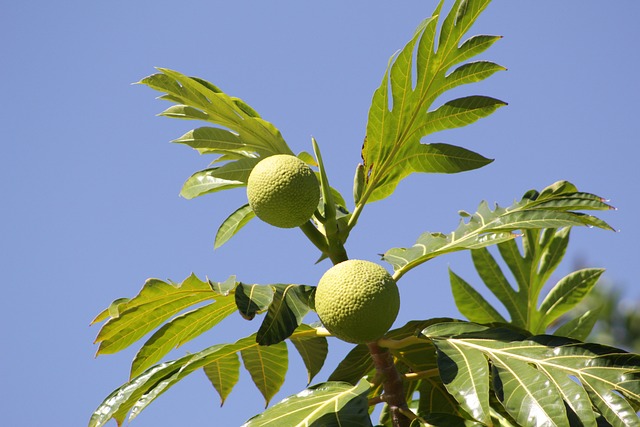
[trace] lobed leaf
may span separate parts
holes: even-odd
[[[97,354],[111,354],[124,349],[160,325],[174,315],[195,304],[210,300],[215,300],[219,295],[211,288],[210,284],[199,279],[193,274],[179,284],[168,283],[157,279],[151,279],[147,280],[138,295],[132,299],[118,305],[117,316],[109,318],[100,330],[95,341],[99,346]]]
[[[439,17],[443,2],[439,3],[432,17],[422,22],[407,45],[392,57],[379,88],[375,91],[369,113],[365,142],[362,151],[366,176],[364,195],[360,200],[365,203],[382,199],[391,194],[400,180],[414,172],[438,172],[452,173],[479,168],[491,161],[467,150],[442,144],[421,144],[422,138],[435,132],[468,125],[490,114],[506,103],[489,97],[473,96],[450,101],[431,111],[431,107],[435,100],[445,92],[461,85],[482,80],[505,68],[487,61],[464,64],[449,73],[451,68],[486,50],[500,37],[493,36],[477,36],[463,42],[463,37],[481,12],[488,4],[489,0],[457,0],[442,24],[438,37],[437,32]]]
[[[363,380],[353,386],[349,384],[340,382],[330,382],[319,384],[287,398],[260,414],[247,421],[242,427],[281,426],[299,427],[318,426],[330,427],[351,426],[360,426],[364,427],[372,425],[368,412],[367,394],[369,389],[369,383]]]
[[[545,335],[527,336],[513,330],[459,322],[433,325],[422,331],[422,336],[429,338],[443,355],[438,360],[443,380],[452,394],[462,396],[471,401],[481,401],[487,398],[486,391],[475,386],[481,377],[492,375],[494,392],[510,416],[521,425],[569,425],[569,419],[577,417],[587,426],[595,426],[598,414],[591,408],[595,408],[613,425],[640,425],[640,420],[631,407],[640,403],[640,355],[634,355],[618,349],[595,344],[587,344],[571,339]],[[489,375],[487,359],[491,364],[493,371]],[[474,369],[475,375],[469,373],[469,369]]]
[[[198,369],[206,367],[211,381],[223,401],[237,382],[239,373],[239,364],[231,361],[238,353],[242,354],[246,368],[267,400],[272,396],[287,368],[287,355],[285,343],[269,347],[262,347],[256,344],[255,334],[230,344],[219,344],[195,353],[184,356],[178,359],[161,363],[150,368],[115,390],[103,401],[93,413],[88,427],[103,427],[111,418],[122,424],[129,413],[129,420],[134,418],[158,397],[185,377]],[[292,333],[291,338],[323,336],[317,329],[302,326],[299,331]]]
[[[481,203],[476,213],[468,216],[467,221],[463,218],[455,231],[447,235],[440,233],[423,233],[412,248],[393,248],[384,253],[383,259],[391,264],[395,270],[394,277],[398,279],[411,269],[437,256],[447,253],[469,249],[478,249],[494,244],[503,243],[518,236],[513,233],[518,230],[580,226],[590,226],[613,230],[607,223],[595,217],[578,212],[567,211],[564,204],[558,205],[554,202],[563,201],[570,202],[573,208],[585,210],[594,209],[612,209],[609,205],[603,203],[597,204],[592,203],[594,199],[601,199],[594,195],[585,196],[586,193],[568,192],[575,186],[565,181],[560,181],[547,188],[540,193],[528,191],[521,200],[506,208],[496,206],[492,211],[485,201]]]

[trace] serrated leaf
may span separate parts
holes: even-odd
[[[323,383],[309,388],[295,395],[288,397],[271,408],[247,421],[242,427],[280,426],[301,427],[318,426],[329,427],[360,426],[364,427],[372,425],[368,412],[367,394],[369,389],[369,384],[365,381],[361,381],[355,386],[346,383],[334,382]]]
[[[506,208],[496,207],[492,211],[485,201],[481,203],[476,213],[467,219],[463,218],[455,231],[447,235],[440,233],[423,233],[412,248],[394,248],[384,254],[383,259],[393,265],[395,272],[394,277],[398,279],[409,270],[437,256],[447,253],[469,249],[476,249],[504,242],[516,237],[513,231],[527,229],[555,228],[585,225],[613,230],[610,226],[600,219],[579,212],[567,211],[561,206],[555,206],[552,202],[560,199],[571,200],[574,207],[585,210],[592,209],[606,209],[602,206],[594,207],[590,199],[586,198],[583,193],[564,193],[563,188],[571,188],[568,182],[566,187],[560,186],[561,182],[553,185],[562,189],[553,192],[548,190],[541,193],[527,192],[522,200]],[[580,206],[582,200],[588,201]]]
[[[138,295],[129,301],[118,306],[118,317],[112,317],[105,323],[99,332],[95,342],[100,343],[97,354],[109,354],[117,352],[127,347],[160,325],[170,317],[195,304],[215,299],[217,295],[211,288],[207,282],[202,281],[193,274],[179,284],[172,284],[156,279],[147,280]]]
[[[550,291],[542,302],[539,308],[541,315],[540,321],[544,327],[550,324],[563,314],[574,308],[593,288],[604,271],[604,269],[598,269],[590,268],[576,271],[566,276],[557,283]]]
[[[312,336],[303,336],[301,335],[297,337],[291,337],[290,340],[302,358],[303,361],[307,370],[308,376],[307,384],[309,384],[322,368],[326,359],[328,352],[328,343],[326,337]],[[305,330],[311,330],[313,329],[305,325],[301,325],[297,330],[301,332]]]
[[[431,17],[420,24],[413,37],[405,47],[392,58],[379,88],[375,91],[369,113],[363,156],[367,179],[363,197],[364,203],[379,200],[391,194],[399,181],[412,172],[457,172],[480,167],[489,162],[481,156],[453,161],[448,152],[444,152],[444,157],[431,157],[431,145],[421,143],[421,138],[437,131],[468,125],[490,114],[505,103],[485,97],[469,97],[449,102],[433,111],[429,111],[434,101],[445,92],[460,85],[482,80],[505,68],[486,61],[462,65],[449,74],[451,68],[485,50],[499,38],[494,36],[478,36],[463,43],[462,39],[479,14],[489,4],[488,0],[465,2],[458,0],[444,21],[438,38],[437,29],[442,2]],[[457,9],[465,3],[472,12],[459,21],[457,25],[452,24]]]
[[[203,369],[207,377],[214,387],[220,396],[221,401],[220,405],[222,406],[235,385],[236,385],[239,379],[240,371],[240,360],[237,354],[233,353],[214,361],[204,366]]]
[[[254,383],[265,399],[265,408],[271,399],[275,395],[282,385],[288,368],[288,352],[286,342],[281,342],[268,346],[252,346],[245,348],[240,351],[245,368],[249,373]]]
[[[224,129],[209,127],[202,127],[190,131],[178,138],[172,141],[172,142],[186,145],[196,150],[201,154],[227,154],[231,153],[238,154],[245,157],[257,157],[257,154],[267,154],[260,145],[254,146],[244,143],[238,135],[230,131]]]
[[[236,289],[235,295],[236,305],[241,315],[248,320],[252,320],[256,314],[265,311],[273,301],[274,293],[274,289],[268,285],[246,284],[240,283]]]
[[[289,337],[293,332],[301,323],[304,317],[310,310],[309,300],[315,290],[314,286],[287,284],[270,285],[274,291],[273,298],[268,308],[267,313],[256,335],[256,339],[259,344],[267,346],[278,343]]]
[[[497,322],[506,323],[506,320],[500,314],[486,299],[465,281],[451,270],[449,270],[450,281],[452,292],[456,306],[460,312],[470,321],[478,323],[492,323]]]
[[[214,249],[218,248],[228,241],[232,237],[251,220],[255,218],[255,214],[249,204],[246,204],[235,211],[221,224],[216,235],[214,245]]]

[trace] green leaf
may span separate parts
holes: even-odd
[[[466,318],[473,322],[482,323],[495,323],[493,322],[508,323],[491,305],[486,299],[465,281],[450,269],[449,274],[452,291],[457,308]]]
[[[232,353],[204,366],[203,369],[207,377],[214,387],[220,396],[222,406],[235,385],[236,385],[239,379],[240,372],[240,359],[236,353]]]
[[[219,295],[211,289],[210,283],[202,281],[193,274],[179,284],[168,283],[157,279],[151,279],[147,280],[138,295],[127,302],[118,305],[118,317],[112,317],[104,324],[99,332],[95,342],[100,344],[96,354],[108,354],[115,353],[126,348],[160,325],[166,320],[185,309],[195,304],[214,299]]]
[[[235,211],[225,220],[219,228],[215,238],[214,249],[218,248],[228,241],[232,237],[250,221],[256,216],[249,204],[246,204]]]
[[[359,344],[352,348],[345,358],[343,359],[329,376],[328,381],[335,381],[346,382],[354,385],[358,384],[362,378],[375,372],[375,368],[367,346],[363,344]]]
[[[240,283],[236,289],[235,293],[236,305],[241,315],[248,320],[252,320],[258,312],[260,313],[268,309],[269,305],[272,303],[274,295],[274,289],[270,286],[253,284],[251,285]]]
[[[563,314],[575,307],[593,288],[604,271],[604,269],[597,269],[591,268],[576,271],[566,276],[558,282],[554,288],[549,293],[540,305],[539,310],[542,315],[540,322],[545,326],[550,324]]]
[[[161,98],[179,104],[178,107],[189,107],[193,118],[208,121],[231,130],[236,133],[243,143],[261,154],[293,154],[287,146],[278,130],[270,123],[262,119],[254,110],[241,100],[227,95],[214,85],[202,79],[186,76],[178,72],[164,68],[158,68],[159,73],[147,77],[138,82],[155,90],[165,93]],[[162,114],[172,117],[176,115],[174,109]],[[193,114],[194,109],[200,113]]]
[[[457,0],[443,23],[438,38],[436,34],[442,1],[438,6],[432,17],[423,22],[407,45],[392,58],[379,88],[375,91],[369,113],[363,156],[366,173],[366,182],[362,203],[380,200],[391,194],[399,181],[412,172],[458,172],[477,168],[487,164],[488,160],[474,153],[457,147],[421,143],[421,138],[438,131],[467,125],[490,114],[505,103],[491,98],[478,96],[456,99],[430,111],[433,103],[443,93],[460,85],[479,81],[505,68],[486,61],[466,64],[449,73],[451,68],[482,52],[500,38],[493,36],[478,36],[463,43],[463,37],[480,13],[488,4],[490,0],[468,1]],[[451,24],[463,4],[469,12],[455,25]]]
[[[383,255],[383,259],[391,264],[395,271],[394,277],[398,279],[411,269],[437,256],[447,253],[469,249],[477,249],[504,242],[517,237],[513,232],[517,230],[566,227],[575,226],[590,226],[613,230],[610,226],[600,219],[579,212],[567,211],[564,202],[570,203],[573,209],[610,209],[611,207],[603,203],[596,204],[592,202],[600,197],[593,195],[584,196],[588,193],[564,192],[576,187],[563,181],[548,187],[555,190],[544,189],[540,194],[531,191],[526,193],[522,200],[506,208],[496,206],[492,211],[486,202],[481,203],[476,213],[468,217],[466,223],[464,217],[455,231],[447,235],[440,233],[423,233],[412,248],[396,248],[389,250]]]
[[[347,383],[335,382],[323,383],[309,388],[295,395],[289,397],[260,414],[247,421],[242,427],[281,426],[299,427],[314,426],[332,427],[349,426],[360,426],[364,427],[372,425],[368,412],[367,394],[369,389],[369,384],[364,380],[353,386]]]
[[[457,400],[461,407],[475,419],[485,424],[490,424],[488,362],[482,353],[468,349],[446,340],[440,340],[434,339],[433,342],[438,350],[438,364],[440,371],[440,376],[449,393]]]
[[[217,365],[222,368],[218,370],[219,377],[211,381],[218,384],[221,396],[227,396],[237,381],[238,370],[230,359],[239,352],[246,356],[245,365],[257,382],[264,385],[259,390],[266,396],[271,395],[281,382],[287,367],[287,351],[284,343],[268,347],[260,346],[255,342],[255,334],[231,344],[219,344],[172,361],[163,362],[152,367],[115,390],[104,400],[94,412],[88,427],[103,427],[110,419],[114,419],[121,425],[129,413],[129,420],[134,418],[159,396],[197,369]],[[309,337],[319,334],[316,329],[305,327],[291,335],[292,339],[300,336]]]
[[[267,155],[270,153],[264,150],[260,145],[254,146],[243,143],[242,139],[236,134],[224,129],[209,127],[202,127],[190,131],[171,142],[183,144],[195,149],[201,154],[237,154],[246,157],[256,157],[257,154]]]
[[[225,164],[223,166],[211,168],[196,172],[183,184],[180,195],[186,199],[190,199],[219,191],[246,186],[247,181],[253,167],[258,163],[260,159],[250,158],[243,158],[243,159]]]
[[[564,403],[560,394],[556,387],[550,384],[547,377],[540,371],[532,367],[527,362],[516,360],[508,360],[500,355],[496,355],[492,358],[494,373],[494,385],[499,398],[507,411],[520,425],[530,425],[569,426]]]
[[[583,341],[586,340],[598,320],[602,307],[598,307],[587,311],[581,315],[568,321],[556,329],[553,335],[558,335]]]
[[[256,339],[259,344],[267,346],[278,343],[289,337],[293,332],[301,323],[304,317],[310,311],[309,300],[315,290],[314,286],[286,284],[269,285],[274,289],[273,299],[268,309],[266,316],[257,332]]]
[[[545,283],[561,262],[566,252],[567,246],[568,246],[571,227],[567,227],[559,230],[551,229],[544,230],[550,237],[549,242],[542,245],[543,249],[540,258],[540,264],[538,269],[539,283]]]
[[[309,384],[322,368],[326,359],[328,352],[328,343],[326,338],[313,335],[311,336],[303,336],[301,335],[297,337],[291,337],[290,340],[295,347],[302,358],[306,368],[307,368],[308,378],[307,384]],[[297,331],[314,330],[306,325],[301,325]]]
[[[458,378],[459,393],[465,395],[467,399],[480,399],[481,395],[469,380],[470,366],[478,371],[480,365],[486,365],[485,358],[491,361],[494,390],[508,412],[521,425],[569,425],[569,416],[579,416],[585,425],[594,426],[595,415],[591,411],[592,406],[598,408],[612,425],[637,425],[640,421],[632,410],[631,402],[640,403],[640,356],[627,353],[622,350],[595,344],[587,344],[561,337],[544,335],[527,336],[510,329],[489,327],[475,324],[458,322],[432,325],[423,331],[423,335],[433,341],[444,356],[438,359],[444,382],[449,384]],[[475,354],[476,360],[470,358],[469,354]]]
[[[507,309],[510,315],[512,323],[516,326],[525,328],[527,324],[526,302],[523,301],[522,294],[518,294],[509,283],[507,279],[496,261],[486,248],[482,248],[471,251],[472,258],[475,268],[485,284]]]
[[[281,342],[276,344],[268,346],[252,346],[244,348],[240,351],[243,362],[246,369],[249,373],[254,383],[265,398],[265,408],[271,399],[281,387],[284,381],[288,366],[288,353],[286,343]]]
[[[196,309],[175,318],[162,326],[148,339],[140,349],[133,360],[130,377],[135,377],[152,365],[162,359],[169,351],[180,346],[212,328],[225,318],[236,311],[236,307],[234,295],[223,295],[216,292],[215,302]]]

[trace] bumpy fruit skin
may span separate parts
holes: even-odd
[[[323,275],[318,284],[315,295],[315,309],[323,324],[333,335],[345,341],[358,344],[362,344],[375,341],[383,336],[389,330],[396,318],[400,307],[400,298],[397,284],[390,274],[381,266],[372,262],[360,260],[348,260],[334,266]]]
[[[314,172],[306,163],[292,155],[273,155],[261,160],[253,169],[248,179],[247,186],[247,194],[250,205],[258,218],[274,226],[282,228],[292,228],[302,225],[310,219],[317,208],[320,197],[320,191],[319,184]]]

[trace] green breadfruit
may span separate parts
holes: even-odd
[[[315,309],[325,328],[335,336],[345,341],[358,344],[362,344],[375,341],[383,336],[389,330],[396,318],[400,307],[400,298],[397,284],[390,274],[381,266],[372,262],[360,260],[348,260],[335,265],[324,274],[320,280],[315,293]]]
[[[319,184],[314,172],[306,163],[292,155],[273,155],[261,160],[253,169],[248,179],[247,186],[247,194],[249,203],[258,218],[274,226],[282,228],[291,228],[300,226],[310,219],[318,206],[320,195]]]

